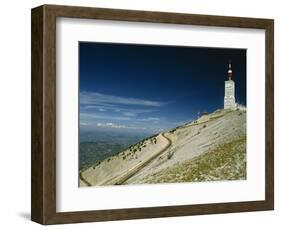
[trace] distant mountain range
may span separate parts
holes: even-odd
[[[100,130],[84,131],[80,131],[79,155],[79,170],[83,169],[99,162],[119,152],[140,141],[148,135],[140,132],[139,134],[133,133],[123,132],[119,132],[108,130]]]

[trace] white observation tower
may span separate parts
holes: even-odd
[[[232,68],[231,63],[229,63],[228,70],[228,79],[229,80],[225,81],[225,88],[224,105],[224,109],[229,109],[234,110],[238,107],[237,106],[235,99],[235,83],[232,79]]]

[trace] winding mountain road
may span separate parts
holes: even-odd
[[[105,185],[109,184],[120,185],[125,183],[125,182],[136,174],[146,166],[163,153],[171,146],[172,142],[171,140],[162,133],[159,135],[165,139],[166,139],[167,143],[162,149],[154,154],[149,158],[148,159],[137,164],[133,167],[128,170],[124,174],[112,179],[108,180],[101,184],[99,185]]]
[[[159,151],[157,152],[147,159],[138,163],[124,173],[113,178],[108,179],[105,181],[100,182],[98,185],[119,185],[123,184],[129,179],[132,177],[149,164],[159,156],[162,154],[171,146],[172,142],[169,138],[164,135],[166,134],[160,133],[160,136],[166,140],[167,142],[165,146]],[[87,186],[91,186],[91,183],[88,181],[83,177],[83,173],[79,173],[81,174],[79,176],[81,181]]]

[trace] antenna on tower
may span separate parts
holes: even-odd
[[[231,60],[229,60],[228,63],[228,68],[231,69]]]

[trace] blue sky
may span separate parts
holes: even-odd
[[[123,44],[79,42],[79,73],[80,95],[80,128],[87,130],[116,130],[154,133],[173,128],[196,118],[198,112],[210,112],[223,107],[224,87],[224,82],[227,78],[227,71],[229,59],[232,63],[234,80],[236,84],[236,98],[240,104],[246,104],[246,50],[184,47],[174,46],[139,45]]]

